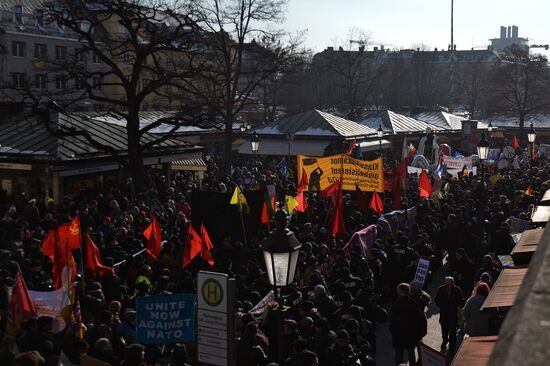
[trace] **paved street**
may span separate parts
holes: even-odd
[[[443,282],[444,274],[446,266],[442,266],[436,273],[431,283],[429,288],[432,301],[427,311],[428,321],[428,335],[423,339],[424,343],[433,348],[439,350],[441,343],[441,338],[439,322],[439,310],[433,301],[437,288]],[[377,352],[376,356],[377,366],[394,366],[394,353],[391,340],[391,335],[389,329],[389,321],[382,324],[377,324]]]

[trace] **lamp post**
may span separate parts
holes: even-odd
[[[287,227],[288,214],[282,209],[275,214],[276,226],[263,243],[262,249],[266,266],[266,270],[270,284],[274,287],[275,296],[278,306],[276,311],[278,323],[278,334],[277,341],[279,361],[284,361],[285,357],[285,352],[284,347],[285,341],[284,336],[283,311],[284,302],[281,296],[281,289],[286,287],[292,284],[297,264],[297,261],[301,244],[291,231]]]
[[[256,132],[257,131],[254,131],[251,140],[251,149],[253,153],[253,157],[254,159],[253,164],[254,162],[254,169],[256,165],[256,155],[259,149],[260,140]]]
[[[536,132],[533,126],[533,123],[531,123],[529,132],[527,133],[528,141],[531,145],[530,158],[533,159],[534,147],[534,143],[536,139]]]
[[[246,126],[244,123],[240,125],[240,132],[242,133],[246,132]]]
[[[482,192],[482,199],[481,220],[483,221],[484,217],[483,216],[485,205],[485,192],[484,169],[484,163],[488,156],[489,148],[489,143],[485,134],[483,132],[481,135],[481,139],[478,143],[477,148],[477,152],[480,159],[481,176]]]
[[[377,128],[377,136],[379,140],[379,155],[382,156],[382,139],[384,132],[380,123],[378,130]]]

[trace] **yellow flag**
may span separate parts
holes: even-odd
[[[285,197],[287,212],[290,214],[300,203],[296,198],[292,196],[286,195]]]
[[[250,209],[246,199],[244,195],[240,189],[239,186],[236,186],[230,202],[231,205],[238,205],[240,211],[248,214],[250,211]]]
[[[489,177],[489,181],[493,184],[495,184],[499,179],[500,181],[501,177],[500,173],[495,173],[497,174],[494,174]]]

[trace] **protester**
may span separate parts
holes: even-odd
[[[465,332],[469,334],[486,334],[486,323],[478,310],[478,305],[498,276],[500,264],[493,259],[495,254],[508,254],[511,244],[507,219],[529,216],[536,198],[522,194],[531,174],[537,178],[531,184],[536,196],[549,187],[550,165],[543,159],[529,170],[501,170],[501,177],[482,191],[480,182],[473,174],[459,177],[442,176],[442,189],[430,198],[419,198],[417,176],[411,174],[400,196],[386,195],[382,215],[367,207],[361,207],[355,195],[344,192],[341,206],[346,234],[333,232],[331,197],[322,197],[316,192],[305,192],[307,207],[303,212],[293,211],[288,225],[301,243],[294,283],[282,291],[284,306],[284,354],[278,355],[278,318],[272,305],[258,318],[246,313],[271,291],[260,245],[268,234],[268,226],[259,224],[268,186],[272,186],[278,202],[284,202],[286,195],[297,196],[296,166],[291,162],[282,173],[279,159],[240,159],[234,162],[231,176],[223,174],[224,162],[213,156],[203,179],[196,179],[188,172],[165,175],[151,173],[140,191],[131,180],[118,185],[107,179],[100,185],[63,198],[60,203],[22,195],[14,197],[1,215],[0,226],[0,310],[7,315],[9,306],[8,286],[12,286],[19,267],[29,290],[50,291],[54,289],[53,271],[57,271],[42,244],[50,231],[79,217],[81,230],[89,234],[99,253],[98,262],[107,268],[82,271],[82,262],[86,268],[88,249],[73,250],[75,265],[78,269],[75,292],[81,307],[83,339],[78,336],[74,306],[66,321],[38,315],[23,322],[15,339],[4,336],[0,357],[8,364],[13,357],[15,364],[40,364],[55,361],[62,354],[77,362],[82,352],[110,364],[129,366],[158,362],[177,364],[195,363],[196,351],[194,345],[172,344],[162,349],[136,344],[136,300],[141,297],[185,292],[196,293],[196,273],[201,269],[223,272],[236,279],[237,365],[262,365],[283,360],[283,365],[321,365],[372,364],[377,352],[376,327],[389,319],[397,362],[403,361],[406,350],[411,364],[415,363],[414,347],[427,333],[426,309],[430,302],[426,289],[435,271],[444,271],[456,278],[448,277],[435,295],[442,332],[441,351],[456,352],[456,334],[464,298],[473,293],[464,306]],[[196,231],[204,224],[213,242],[212,265],[200,255],[183,269],[183,249],[188,245],[186,233],[192,221]],[[155,257],[143,251],[149,242],[143,234],[156,216],[164,242]],[[249,213],[241,212],[248,235],[243,236],[241,214],[236,206],[228,205],[237,184],[250,204]],[[413,281],[420,258],[431,262],[425,285]],[[318,189],[321,182],[311,178],[308,187]],[[399,164],[388,159],[385,165],[389,168]],[[393,205],[404,211],[391,212]],[[357,238],[368,231],[368,237]]]

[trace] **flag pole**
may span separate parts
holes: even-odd
[[[67,237],[66,241],[66,245],[67,261],[67,271],[66,269],[67,275],[67,288],[70,292],[69,287],[70,289],[70,280],[71,276],[70,269],[71,265],[70,260],[69,245],[69,241]]]
[[[246,232],[245,228],[244,219],[242,211],[242,205],[239,201],[239,209],[242,226],[244,241],[245,247],[247,247],[248,249],[247,238]]]
[[[80,251],[80,260],[81,270],[82,288],[82,295],[85,296],[85,272],[84,261],[83,256],[84,258],[84,252],[81,244]]]

